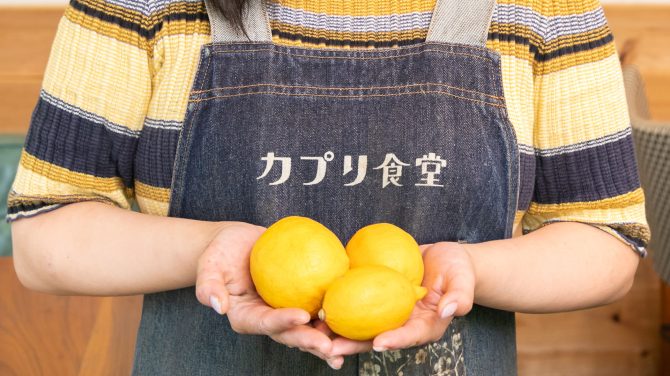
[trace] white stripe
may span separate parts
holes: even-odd
[[[62,206],[65,204],[59,203],[57,204],[53,204],[45,206],[35,209],[26,211],[22,211],[12,214],[7,214],[5,218],[9,221],[13,221],[22,218],[27,218],[38,214],[42,212],[49,211]]]
[[[548,42],[563,36],[587,32],[601,27],[607,24],[603,9],[599,8],[582,14],[554,16],[549,17],[541,14],[528,7],[511,4],[497,4],[494,10],[493,21],[499,23],[524,25],[529,28],[543,39]]]
[[[432,14],[432,12],[417,12],[393,15],[375,16],[360,16],[332,15],[311,12],[300,9],[294,9],[273,3],[268,5],[268,15],[270,19],[296,26],[308,27],[313,29],[363,33],[364,32],[403,31],[424,28],[428,28]]]
[[[526,154],[534,155],[535,153],[535,148],[532,146],[522,144],[518,144],[518,148],[519,152]]]
[[[198,3],[203,0],[152,0],[148,1],[144,0],[107,0],[108,3],[126,8],[135,11],[139,12],[147,16],[160,11],[168,6],[173,3],[185,2],[190,3]]]
[[[44,101],[62,110],[79,117],[104,126],[107,129],[112,132],[136,138],[140,136],[140,131],[134,131],[125,126],[114,123],[108,120],[103,117],[81,109],[66,103],[42,90],[40,96]]]
[[[177,121],[168,121],[146,118],[144,125],[146,127],[158,129],[180,131],[182,128],[182,123]]]
[[[599,146],[618,141],[631,135],[631,129],[629,128],[624,130],[604,137],[575,144],[550,149],[540,150],[536,150],[536,155],[545,157],[574,152],[594,147]]]

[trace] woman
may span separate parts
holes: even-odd
[[[315,375],[331,373],[326,364],[344,374],[441,374],[508,375],[516,373],[514,312],[558,312],[602,305],[622,297],[631,287],[638,260],[649,238],[630,135],[621,77],[612,38],[599,5],[595,0],[415,1],[400,2],[339,0],[155,1],[72,0],[60,25],[9,202],[18,276],[27,287],[50,293],[104,295],[146,294],[137,346],[134,374],[242,374]],[[255,293],[248,274],[248,252],[266,225],[292,213],[318,219],[345,241],[360,227],[375,222],[392,222],[408,230],[423,246],[428,296],[418,303],[410,322],[369,342],[356,342],[333,336],[325,325],[297,309],[270,309]],[[134,199],[142,213],[127,211]]]

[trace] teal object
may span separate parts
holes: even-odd
[[[4,219],[7,211],[7,196],[15,177],[21,153],[24,143],[24,135],[0,135],[0,192],[1,196],[0,201],[0,215],[2,219],[0,222],[0,256],[11,256],[12,252],[12,246],[10,226]]]

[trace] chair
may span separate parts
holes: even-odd
[[[632,125],[637,159],[639,167],[642,186],[645,192],[647,217],[652,233],[650,248],[654,267],[658,274],[666,283],[670,283],[670,123],[651,121],[645,91],[644,83],[636,66],[628,65],[623,67],[623,71],[627,98]]]
[[[3,219],[7,209],[7,196],[13,182],[16,173],[21,151],[24,141],[24,137],[19,135],[0,135],[0,218],[0,247],[0,257],[5,256],[10,256],[12,253],[12,247],[10,227]]]

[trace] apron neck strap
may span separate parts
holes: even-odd
[[[247,5],[243,13],[242,21],[246,35],[238,29],[234,28],[230,22],[225,18],[220,10],[214,3],[228,0],[205,0],[208,15],[211,29],[211,41],[215,43],[220,42],[272,42],[272,38],[264,0],[248,0]]]
[[[438,0],[432,15],[426,42],[435,42],[461,44],[480,47],[485,47],[489,28],[496,0]]]

